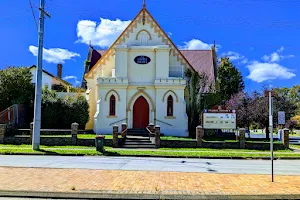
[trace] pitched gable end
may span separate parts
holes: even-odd
[[[177,57],[177,61],[178,61],[187,68],[194,70],[190,63],[187,60],[172,41],[155,20],[146,8],[144,7],[131,22],[127,27],[120,35],[117,39],[110,47],[102,56],[98,61],[92,68],[85,76],[85,78],[90,79],[94,77],[94,72],[95,74],[96,69],[103,65],[107,64],[106,63],[114,53],[114,49],[115,45],[120,45],[126,43],[126,41],[130,36],[132,33],[136,34],[136,38],[138,36],[141,31],[145,31],[151,36],[151,34],[146,30],[142,29],[140,30],[136,30],[138,26],[138,25],[142,24],[143,26],[145,25],[149,25],[154,32],[156,36],[158,36],[164,44],[169,45],[171,49],[171,53],[172,55]],[[151,37],[148,38],[150,38],[151,41]]]

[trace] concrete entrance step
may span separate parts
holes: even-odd
[[[122,144],[122,148],[151,148],[149,149],[155,148],[155,145],[151,142],[149,137],[142,136],[138,135],[127,135],[127,136],[123,145]]]
[[[146,145],[142,144],[130,145],[125,144],[121,147],[124,148],[138,148],[136,149],[141,148],[145,148],[154,149],[155,147],[155,145],[154,144],[150,144]]]

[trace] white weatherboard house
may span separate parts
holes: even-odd
[[[185,90],[186,86],[185,70],[188,68],[198,72],[205,72],[211,80],[214,80],[216,67],[216,62],[214,48],[211,50],[178,50],[168,36],[153,18],[144,5],[142,9],[124,31],[110,47],[108,50],[95,51],[91,46],[88,56],[88,64],[85,69],[83,84],[87,89],[87,97],[90,107],[90,120],[86,125],[86,129],[92,129],[98,134],[112,133],[112,125],[126,123],[129,128],[140,129],[144,128],[150,123],[161,126],[161,131],[164,135],[181,136],[188,136],[188,118],[186,112]]]

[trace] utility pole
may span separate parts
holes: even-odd
[[[41,117],[41,107],[42,87],[42,67],[43,51],[43,47],[44,27],[44,17],[45,13],[49,18],[51,16],[50,15],[44,11],[45,4],[45,0],[40,0],[40,9],[39,7],[40,13],[39,21],[38,40],[38,46],[37,67],[36,77],[35,88],[35,93],[34,114],[33,132],[32,141],[32,146],[33,150],[39,150],[40,148],[40,137]]]

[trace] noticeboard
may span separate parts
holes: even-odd
[[[236,129],[237,123],[237,118],[236,111],[234,110],[225,110],[221,109],[223,110],[204,110],[203,114],[202,115],[203,128],[206,129]]]

